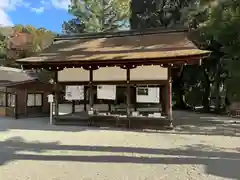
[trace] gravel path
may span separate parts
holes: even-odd
[[[0,119],[0,180],[111,180],[200,180],[220,180],[235,179],[240,180],[240,135],[238,125],[238,121],[221,117],[214,117],[207,115],[199,115],[192,113],[175,112],[175,116],[181,117],[184,125],[179,123],[179,118],[176,122],[177,126],[175,131],[158,131],[140,132],[93,128],[56,126],[51,126],[47,124],[47,119],[36,119],[20,120]]]

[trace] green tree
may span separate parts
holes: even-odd
[[[0,59],[4,58],[5,54],[6,46],[5,40],[5,36],[0,32]]]
[[[12,28],[10,27],[0,27],[0,65],[5,65],[6,63],[6,54],[7,42],[6,40],[8,36],[12,34]]]
[[[5,49],[6,53],[6,64],[9,66],[18,66],[15,64],[15,60],[21,58],[27,57],[33,54],[33,53],[40,52],[51,44],[55,35],[56,34],[43,28],[38,29],[32,26],[29,26],[17,25],[12,28],[12,32],[9,36],[5,37],[6,47]]]
[[[132,0],[130,5],[131,9],[131,14],[130,21],[131,29],[143,29],[150,28],[163,27],[167,28],[175,26],[178,24],[180,25],[184,25],[187,19],[189,11],[197,6],[197,0],[147,0],[149,1],[143,0]]]
[[[4,41],[0,41],[0,60],[1,62],[0,63],[2,63],[2,61],[5,57],[6,51],[5,53],[6,49],[6,45]]]
[[[0,27],[0,57],[1,61],[0,64],[3,65],[6,63],[4,61],[6,56],[6,52],[7,40],[6,42],[7,37],[11,35],[13,31],[12,28],[13,27]]]
[[[216,110],[220,110],[221,106],[225,105],[222,97],[226,96],[225,91],[229,92],[230,96],[234,93],[239,92],[240,90],[236,85],[236,79],[240,80],[240,76],[238,74],[238,69],[240,64],[238,60],[240,56],[239,50],[240,46],[240,35],[239,31],[240,19],[240,5],[237,1],[233,0],[228,0],[222,1],[212,0],[211,2],[207,1],[208,4],[204,4],[203,8],[200,9],[191,14],[189,21],[190,27],[193,29],[194,37],[198,39],[198,42],[208,44],[209,48],[213,51],[215,55],[214,60],[210,67],[212,67],[205,71],[209,74],[213,74],[212,79],[213,95],[215,100]],[[230,73],[231,75],[231,79],[227,78]],[[237,97],[237,99],[240,100],[239,93]]]
[[[62,26],[63,32],[65,34],[74,34],[83,33],[85,30],[85,26],[82,21],[79,18],[75,18],[68,21],[65,21]]]
[[[44,28],[36,28],[32,26],[27,26],[17,25],[12,28],[12,33],[7,36],[4,41],[7,45],[5,47],[5,51],[6,61],[5,65],[13,67],[19,67],[19,65],[15,63],[15,60],[20,58],[24,58],[30,56],[34,53],[41,52],[51,44],[55,35],[55,33]],[[42,70],[38,72],[38,76],[40,80],[47,82],[53,77],[53,73],[48,71]]]
[[[63,31],[67,33],[90,32],[106,32],[119,30],[119,29],[124,27],[126,24],[128,20],[129,12],[126,7],[126,0],[122,1],[114,0],[103,0],[99,1],[91,0],[86,0],[82,1],[76,0],[72,0],[71,4],[69,7],[69,13],[76,17],[72,20],[68,22],[64,22],[63,27]]]
[[[204,22],[200,23],[198,29],[202,33],[206,36],[209,40],[217,42],[222,45],[220,51],[225,53],[227,55],[233,57],[240,57],[240,51],[239,53],[240,43],[240,35],[239,31],[240,23],[240,5],[238,1],[234,0],[227,0],[223,1],[217,1],[211,5],[207,12],[206,10],[207,17]]]

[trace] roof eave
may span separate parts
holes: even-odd
[[[202,54],[193,55],[189,55],[174,57],[155,58],[139,59],[127,59],[121,60],[123,59],[113,60],[104,60],[84,61],[80,61],[82,60],[76,61],[44,61],[32,62],[26,61],[22,60],[17,62],[25,67],[24,68],[28,69],[35,68],[44,68],[49,67],[54,68],[58,68],[60,69],[64,67],[74,67],[95,66],[103,67],[110,66],[118,66],[126,64],[145,65],[164,65],[162,66],[173,64],[179,65],[186,64],[199,64],[199,61],[204,58],[208,57],[211,53],[210,51],[206,51]]]
[[[12,82],[1,84],[0,86],[5,87],[10,87],[20,85],[31,83],[36,82],[39,80],[37,79],[31,79],[33,80],[20,81],[16,82]]]

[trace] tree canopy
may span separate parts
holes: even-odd
[[[240,5],[238,1],[234,0],[225,0],[221,1],[215,0],[210,1],[206,1],[202,8],[192,13],[189,18],[190,22],[190,27],[194,29],[194,32],[197,36],[200,41],[204,42],[209,44],[209,48],[214,51],[217,55],[217,59],[215,61],[215,68],[211,68],[214,73],[214,81],[216,92],[220,89],[224,89],[228,92],[227,96],[233,101],[240,100],[240,88],[238,88],[236,84],[240,79],[238,71],[240,64],[239,57],[240,59],[239,47],[240,49],[240,35],[239,31],[240,21]],[[238,94],[234,98],[232,97],[234,93]],[[218,102],[220,100],[219,94],[217,95]],[[222,86],[223,88],[219,88]]]
[[[81,1],[77,0],[72,0],[69,9],[69,13],[75,17],[71,20],[63,23],[63,33],[71,33],[94,32],[102,32],[115,31],[121,28],[125,27],[128,20],[129,14],[129,6],[127,6],[128,0],[121,0],[123,1],[115,0],[103,0],[99,1],[91,0],[85,0]]]
[[[167,28],[175,26],[178,24],[183,25],[185,22],[188,16],[189,10],[194,8],[197,6],[196,1],[197,0],[152,0],[148,1],[144,0],[132,0],[131,3],[131,16],[130,21],[131,29],[143,29],[150,28],[163,27]]]
[[[1,27],[0,30],[0,49],[1,57],[5,59],[5,64],[9,66],[15,66],[15,61],[16,59],[25,57],[29,56],[33,53],[42,51],[44,49],[51,44],[55,35],[55,33],[44,28],[36,28],[32,26],[15,25],[14,27]],[[21,50],[11,47],[15,44],[20,44],[21,48]],[[26,41],[25,35],[32,38]],[[21,36],[17,36],[20,32]],[[26,43],[28,43],[28,46],[26,46]]]
[[[239,53],[240,43],[240,34],[239,30],[240,24],[240,5],[238,1],[234,0],[228,0],[220,1],[214,0],[216,1],[212,1],[210,5],[206,8],[199,12],[199,11],[195,15],[194,19],[199,19],[198,16],[200,13],[204,13],[205,18],[203,22],[199,21],[198,25],[196,28],[208,39],[215,42],[219,43],[221,46],[220,51],[232,57],[240,57],[240,51]]]

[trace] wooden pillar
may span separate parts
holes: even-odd
[[[128,99],[126,99],[127,105],[127,116],[129,119],[129,129],[131,126],[130,118],[129,118],[131,115],[131,93],[130,78],[130,69],[128,66],[126,70],[127,82],[127,92],[126,96],[127,94],[126,98]]]
[[[94,105],[94,101],[93,86],[93,70],[91,69],[89,69],[89,87],[90,85],[89,90],[89,101],[90,109],[93,109]]]
[[[76,101],[74,100],[72,100],[72,113],[75,113],[75,107]]]
[[[166,109],[167,109],[166,103],[167,89],[167,80],[166,82],[162,87],[161,85],[160,92],[160,96],[161,104],[162,112],[165,116],[167,113]]]
[[[24,112],[25,116],[28,116],[28,108],[27,104],[28,96],[28,90],[26,88],[25,93],[25,100],[26,104],[24,108]]]
[[[136,96],[137,98],[136,87],[134,87],[133,90],[134,90],[133,95],[134,93],[134,111],[137,111],[137,100]]]
[[[84,111],[87,111],[87,88],[88,87],[84,86]]]
[[[172,122],[173,118],[172,113],[172,78],[171,71],[171,67],[168,67],[168,79],[166,87],[166,105],[167,117],[170,122],[170,126],[172,126]]]
[[[5,107],[4,105],[5,108],[8,107],[8,89],[7,91],[8,88],[6,86],[5,91]],[[27,103],[26,105],[27,108]],[[25,101],[27,102],[27,100]],[[27,99],[27,96],[26,97]],[[6,111],[6,110],[5,109],[5,111]]]
[[[162,114],[163,110],[163,101],[162,88],[161,89],[162,86],[157,87],[159,88],[159,112],[161,112]]]
[[[111,100],[109,100],[108,103],[108,112],[111,113]]]
[[[55,71],[54,74],[54,84],[55,96],[54,100],[55,106],[55,117],[59,115],[59,92],[60,92],[58,88],[59,88],[58,83],[58,71]],[[53,119],[53,124],[55,124],[55,119]]]
[[[15,102],[14,107],[15,111],[14,109],[15,116],[15,119],[18,119],[18,104],[19,106],[18,101],[18,95],[16,92],[15,97]]]

